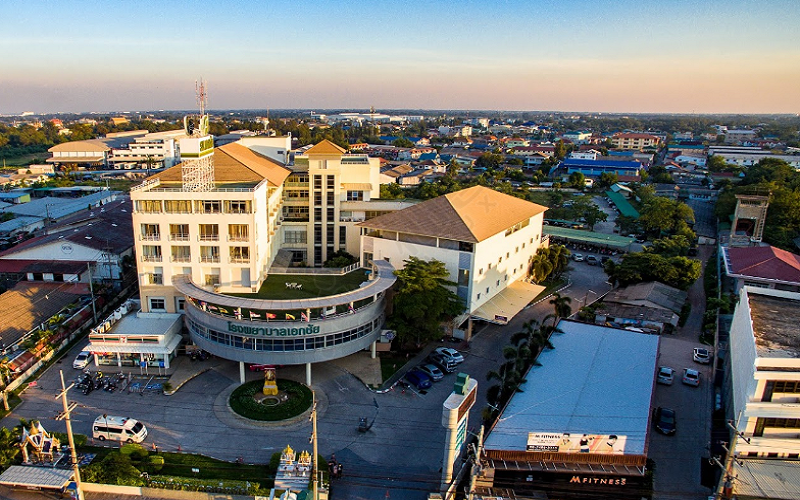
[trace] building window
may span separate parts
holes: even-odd
[[[328,245],[331,249],[334,244],[335,227],[332,223],[327,226],[326,235],[326,245]],[[333,253],[332,250],[331,253]]]
[[[486,290],[485,290],[487,294],[489,293],[490,289],[489,287],[486,287]]]
[[[315,207],[314,210],[314,221],[317,222],[321,222],[322,220],[322,208],[320,207]]]
[[[468,286],[469,284],[469,275],[470,277],[469,269],[459,269],[458,272],[458,285],[461,286]]]
[[[160,241],[160,230],[158,224],[141,224],[141,239],[145,241]]]
[[[500,284],[500,280],[497,280],[496,282],[496,286],[498,286],[499,288]]]
[[[483,273],[483,268],[480,268],[479,271],[479,275],[482,275]]]
[[[200,262],[207,263],[220,263],[220,251],[218,246],[200,246],[201,253],[200,258]]]
[[[518,245],[515,249],[515,253],[518,253],[519,252],[519,248]]]
[[[189,224],[169,224],[170,234],[170,241],[189,241]]]
[[[171,262],[179,262],[186,263],[191,262],[191,252],[189,246],[171,246]]]
[[[215,213],[222,213],[222,202],[219,200],[203,200],[198,202],[198,208],[200,213],[210,214]]]
[[[245,214],[250,213],[250,202],[246,200],[233,200],[225,202],[226,208],[226,213],[237,214]]]
[[[191,200],[165,200],[165,210],[167,213],[178,214],[187,214],[192,213],[191,204]]]
[[[322,176],[320,175],[314,175],[313,178],[313,188],[318,191],[322,189]]]
[[[220,283],[220,278],[219,274],[207,274],[205,275],[205,279],[204,281],[206,286],[218,286]]]
[[[164,297],[149,297],[149,311],[166,311],[166,306],[165,308],[166,301]]]
[[[162,260],[161,246],[147,245],[142,246],[142,262],[161,262]]]
[[[136,208],[137,212],[144,213],[160,213],[162,210],[161,200],[138,200],[136,203]]]
[[[506,258],[510,258],[510,252],[507,252]]]
[[[284,234],[284,243],[291,244],[307,244],[307,231],[289,231],[287,230]]]
[[[237,247],[230,247],[229,251],[230,253],[230,263],[250,263],[250,256],[249,247],[245,246]]]
[[[309,207],[301,206],[284,206],[283,209],[284,219],[288,221],[301,222],[307,222],[309,219]]]
[[[481,293],[478,293],[477,296],[477,300],[480,300],[481,296]]]
[[[335,177],[332,175],[327,175],[326,180],[326,186],[328,190],[334,190],[335,188]]]
[[[773,393],[800,393],[800,382],[796,381],[774,381],[774,386]]]
[[[245,224],[228,224],[228,241],[249,241],[249,226]]]
[[[363,201],[364,197],[363,192],[361,191],[347,191],[347,201]]]
[[[217,224],[199,224],[199,237],[200,241],[219,241],[219,228]]]
[[[346,248],[347,236],[346,231],[347,233],[347,227],[345,226],[340,226],[339,231],[339,245],[340,249],[344,249]]]
[[[330,222],[334,222],[335,220],[335,208],[331,206],[330,206],[326,209],[326,213],[327,221]]]
[[[334,205],[335,203],[335,197],[334,192],[330,191],[326,193],[326,204],[329,205]]]

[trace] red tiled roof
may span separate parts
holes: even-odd
[[[761,247],[734,247],[727,250],[730,273],[743,276],[788,282],[800,282],[800,256],[771,246]]]

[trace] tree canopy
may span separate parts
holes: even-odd
[[[390,327],[396,331],[401,342],[413,342],[418,345],[428,341],[440,339],[443,335],[440,323],[461,313],[465,307],[462,301],[454,292],[445,287],[457,285],[448,279],[450,275],[443,262],[436,260],[426,261],[413,256],[404,261],[405,266],[395,272],[399,285],[393,301],[393,313],[388,322]]]

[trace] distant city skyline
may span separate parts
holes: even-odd
[[[0,74],[0,114],[195,109],[194,82],[201,77],[208,81],[210,109],[453,109],[579,111],[622,113],[800,113],[800,7],[796,0],[690,0],[651,1],[510,0],[493,3],[468,0],[427,2],[307,2],[222,0],[202,5],[189,1],[119,3],[73,0],[69,2],[5,0],[0,6],[5,29],[0,35],[0,48],[4,53]]]

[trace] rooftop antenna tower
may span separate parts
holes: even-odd
[[[187,138],[180,140],[181,157],[186,160],[181,164],[183,191],[212,191],[214,187],[213,137],[209,133],[209,118],[206,112],[208,95],[205,81],[201,78],[196,84],[196,101],[200,112],[198,116],[187,115],[184,119],[184,127]]]

